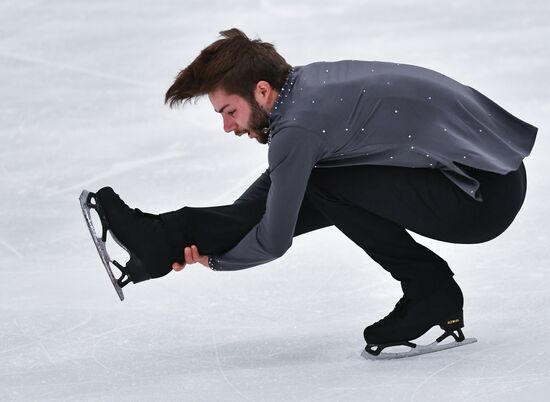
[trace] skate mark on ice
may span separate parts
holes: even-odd
[[[536,374],[527,374],[522,376],[523,378],[511,378],[504,376],[498,377],[499,381],[483,385],[478,385],[474,389],[478,391],[468,395],[468,400],[474,399],[493,400],[497,400],[496,395],[501,394],[506,395],[510,392],[517,392],[525,388],[531,387],[535,385],[547,385],[550,376],[543,376]],[[480,390],[483,386],[484,390]],[[485,399],[486,397],[490,399]]]
[[[338,271],[337,272],[337,268],[332,268],[331,272],[323,282],[323,283],[316,288],[311,292],[304,297],[300,299],[299,307],[298,305],[291,310],[293,311],[303,311],[304,306],[308,305],[320,291],[326,287],[329,282],[332,283],[332,280]],[[274,316],[273,320],[278,321],[284,316],[288,316],[290,311],[289,308],[281,308]],[[325,312],[325,316],[327,315]]]
[[[150,320],[149,322],[132,324],[118,327],[108,330],[96,335],[92,336],[86,339],[95,339],[93,344],[91,356],[94,361],[100,366],[109,372],[114,372],[122,375],[129,378],[137,377],[134,375],[128,374],[127,372],[114,368],[108,366],[98,359],[96,352],[98,348],[98,344],[105,336],[117,331],[121,330],[125,330],[129,328],[136,327],[145,326],[153,323]]]
[[[506,377],[498,377],[498,381],[493,381],[487,384],[477,385],[475,389],[478,391],[467,395],[469,400],[475,398],[475,399],[492,400],[496,400],[496,395],[501,394],[506,395],[510,392],[517,392],[520,390],[537,385],[547,385],[550,376],[541,376],[537,374],[527,374],[522,376],[523,378],[516,377],[512,378]],[[491,399],[485,399],[485,397],[489,398]],[[482,390],[479,388],[485,388]]]
[[[91,312],[87,309],[87,317],[80,322],[70,327],[48,335],[37,338],[33,336],[29,336],[24,333],[18,322],[14,320],[15,326],[19,329],[19,333],[23,335],[27,338],[31,339],[30,341],[23,344],[6,349],[0,351],[0,355],[4,354],[38,344],[39,345],[41,341],[46,340],[55,340],[61,335],[65,335],[79,328],[84,326],[90,322],[92,318]],[[46,349],[45,351],[49,356],[49,353]],[[44,348],[46,347],[42,345]]]
[[[113,369],[108,367],[99,360],[96,355],[96,345],[95,342],[93,347],[92,354],[92,359],[101,367],[106,371],[108,372],[113,371],[117,373],[118,374],[123,374],[124,376],[131,377],[127,373]]]
[[[246,400],[249,401],[253,401],[236,388],[227,377],[221,365],[218,348],[217,342],[214,329],[210,327],[211,332],[214,346],[217,364],[217,366],[224,379],[231,388],[242,397]]]
[[[0,245],[4,246],[4,247],[15,255],[20,258],[22,258],[25,256],[7,242],[0,238]]]
[[[16,346],[6,349],[0,351],[0,355],[7,354],[11,352],[16,351],[21,349],[25,349],[32,345],[36,344],[36,341],[30,341],[17,346]]]
[[[121,83],[129,84],[141,87],[158,89],[156,85],[148,83],[138,80],[134,80],[124,77],[99,71],[89,69],[62,63],[57,63],[46,60],[28,56],[4,52],[0,52],[0,57],[6,58],[19,61],[50,67],[61,70],[73,72],[118,82]]]
[[[30,339],[30,341],[17,346],[2,350],[0,350],[0,355],[7,354],[13,351],[15,351],[28,348],[30,346],[37,345],[42,348],[46,355],[48,359],[53,365],[53,360],[51,355],[46,347],[43,343],[43,340],[47,340],[56,339],[61,335],[65,335],[85,325],[91,321],[92,315],[90,311],[87,311],[88,315],[85,319],[69,328],[53,333],[49,335],[38,338],[33,336],[29,336],[25,334],[20,326],[15,319],[14,322],[20,333],[26,337]]]
[[[54,362],[53,358],[44,344],[40,341],[37,342],[37,343],[41,348],[46,356],[49,362],[50,363],[55,366],[55,362]]]
[[[29,335],[23,329],[20,325],[16,317],[13,321],[15,325],[21,334],[27,338],[32,339],[32,342],[30,342],[30,345],[34,344],[39,346],[40,348],[44,353],[49,363],[55,366],[54,360],[52,356],[42,341],[42,338],[38,337],[33,334]]]
[[[77,329],[86,325],[92,320],[92,314],[88,309],[87,312],[87,317],[80,322],[70,327],[60,331],[54,334],[56,337],[60,335],[65,335],[76,330]]]
[[[519,374],[515,373],[520,369],[535,360],[545,355],[545,352],[540,352],[535,355],[531,356],[518,365],[514,365],[512,369],[508,370],[505,374],[496,376],[479,376],[477,384],[474,389],[478,391],[470,395],[472,397],[480,397],[487,395],[494,397],[494,389],[500,389],[502,394],[503,393],[521,388],[516,385],[512,388],[508,389],[509,388],[502,389],[502,387],[510,386],[516,383],[527,383],[522,387],[527,387],[533,383],[546,382],[550,377],[549,373],[531,374]],[[486,365],[484,361],[483,371],[484,373]],[[485,388],[482,391],[481,388]]]
[[[80,191],[88,185],[105,179],[106,178],[118,175],[141,167],[160,162],[164,162],[169,160],[182,158],[186,156],[187,154],[183,152],[170,152],[163,155],[156,156],[147,158],[143,158],[136,160],[122,162],[118,162],[107,168],[103,169],[103,173],[97,174],[83,181],[77,183],[68,187],[63,188],[47,192],[44,197],[50,197],[75,191]]]
[[[452,362],[435,371],[423,380],[415,389],[411,395],[410,401],[413,402],[415,399],[417,392],[427,383],[433,378],[442,372],[465,359],[466,356],[463,356]]]

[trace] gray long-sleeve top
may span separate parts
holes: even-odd
[[[282,256],[291,246],[299,211],[311,171],[315,168],[366,164],[438,169],[472,198],[482,201],[479,182],[462,170],[459,164],[502,174],[516,170],[532,149],[538,129],[514,116],[474,89],[432,70],[412,65],[385,62],[348,60],[336,62],[319,62],[292,68],[271,112],[268,158],[269,167],[238,200],[265,197],[266,211],[260,222],[247,233],[237,245],[223,255],[209,255],[209,266],[215,270],[239,270],[266,263]]]

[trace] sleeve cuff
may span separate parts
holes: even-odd
[[[213,256],[209,256],[208,261],[208,265],[211,270],[215,271],[219,271],[221,270],[221,266],[218,259]]]

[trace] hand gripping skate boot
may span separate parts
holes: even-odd
[[[431,295],[421,300],[408,299],[405,295],[399,300],[392,312],[381,320],[365,328],[364,335],[367,345],[362,355],[369,359],[387,359],[407,357],[446,349],[476,342],[475,338],[466,339],[461,329],[464,325],[463,316],[463,294],[452,277],[450,282],[441,287]],[[438,325],[445,332],[430,345],[417,345],[411,341],[421,336],[433,327]],[[386,348],[400,345],[410,347],[410,351],[398,353],[381,352]],[[454,337],[454,342],[445,344],[440,343],[450,336]]]
[[[163,224],[158,216],[129,208],[110,187],[105,187],[94,193],[84,190],[79,198],[86,222],[102,261],[120,299],[124,299],[122,288],[130,282],[137,283],[153,278],[164,276],[171,271],[171,263],[181,260],[170,243],[165,232]],[[110,258],[106,250],[107,230],[116,243],[128,252],[130,258],[125,266]],[[97,235],[90,216],[90,209],[95,209],[101,221],[102,228],[101,237]],[[123,275],[116,279],[110,265],[111,263],[119,269]]]

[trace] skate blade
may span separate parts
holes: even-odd
[[[455,341],[445,344],[440,344],[436,341],[433,342],[427,345],[418,345],[406,352],[382,352],[377,356],[371,354],[364,350],[362,351],[361,356],[368,360],[384,360],[404,358],[426,354],[453,348],[463,346],[477,342],[477,338],[467,338],[459,342]]]
[[[88,204],[90,192],[86,190],[83,190],[79,198],[80,203],[85,220],[87,226],[101,260],[114,287],[121,301],[124,301],[124,295],[121,287],[119,286],[111,268],[110,263],[111,259],[107,251],[104,241],[97,234],[93,225],[90,213],[90,208]],[[118,244],[119,242],[115,239]]]

